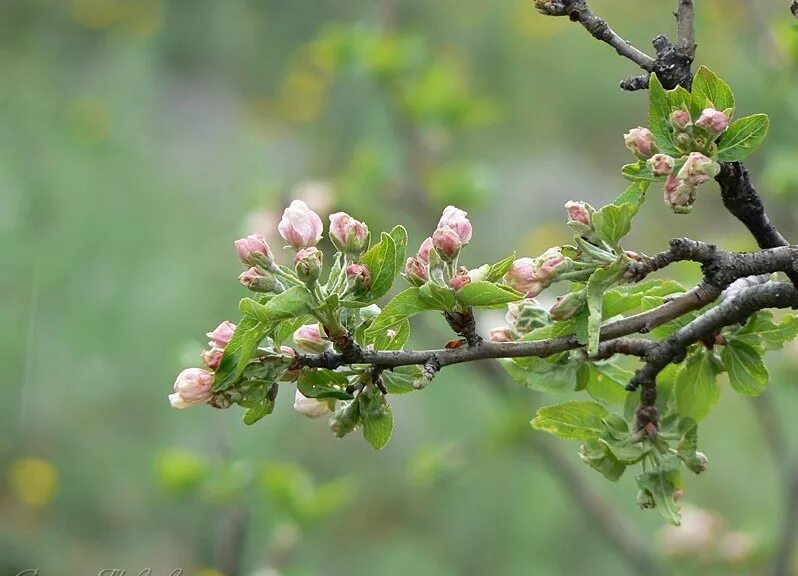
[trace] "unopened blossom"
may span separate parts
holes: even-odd
[[[548,311],[541,307],[537,301],[533,298],[528,298],[508,304],[508,308],[505,317],[507,323],[514,328],[514,330],[520,334],[525,334],[535,329],[548,325],[551,321]]]
[[[256,292],[269,293],[280,293],[284,290],[284,286],[273,274],[258,267],[251,267],[238,276],[239,282],[248,289]]]
[[[263,235],[259,234],[252,234],[235,241],[235,248],[240,259],[246,266],[259,266],[267,270],[272,265],[274,260],[270,249]]]
[[[568,201],[565,205],[569,223],[574,222],[582,225],[586,227],[590,227],[592,214],[595,210],[586,202]]]
[[[640,127],[635,127],[623,136],[627,148],[633,152],[637,156],[644,159],[648,158],[658,151],[653,133],[648,128]]]
[[[729,127],[730,120],[729,116],[724,112],[711,108],[705,108],[696,122],[696,125],[706,130],[713,135],[719,134],[725,131]]]
[[[356,263],[352,263],[346,267],[345,272],[349,286],[356,290],[368,288],[371,284],[371,275],[368,268],[365,265]]]
[[[467,274],[471,282],[475,282],[484,281],[487,277],[490,270],[490,265],[485,264],[477,268],[468,270]]]
[[[446,261],[452,261],[457,257],[462,247],[463,243],[459,234],[451,227],[445,225],[435,230],[432,237],[433,246],[442,259]]]
[[[687,159],[677,175],[678,179],[692,186],[698,186],[708,181],[718,173],[720,169],[719,164],[706,156],[698,152],[693,152],[689,154]]]
[[[428,269],[426,263],[419,258],[415,257],[411,257],[407,259],[405,266],[405,276],[410,283],[419,286],[425,283],[428,279]]]
[[[455,231],[459,237],[462,244],[468,243],[472,236],[472,225],[467,216],[467,212],[450,205],[445,208],[437,226],[439,228],[447,226]]]
[[[430,259],[430,251],[433,247],[433,241],[432,237],[427,237],[422,243],[417,253],[417,257],[424,262],[429,263]]]
[[[205,402],[210,399],[212,395],[211,388],[213,381],[213,374],[206,370],[198,368],[189,368],[180,372],[174,384],[174,389],[175,393],[169,395],[169,400],[172,407],[180,409],[185,408],[194,404]]]
[[[470,277],[466,274],[461,274],[452,277],[449,282],[450,287],[454,290],[457,291],[463,287],[471,282]]]
[[[355,219],[345,212],[337,212],[329,216],[330,223],[329,230],[330,239],[335,247],[340,251],[348,255],[356,257],[363,253],[366,249],[369,235],[368,227],[362,222]]]
[[[563,256],[559,247],[555,247],[549,249],[536,259],[535,263],[537,267],[537,278],[547,286],[555,279],[561,270],[565,269],[568,265],[569,261]]]
[[[544,287],[538,279],[536,275],[537,271],[534,260],[528,257],[523,257],[515,260],[504,277],[504,282],[507,286],[527,295],[529,297],[533,297],[540,293]]]
[[[212,347],[209,349],[201,351],[201,357],[204,363],[208,368],[212,370],[216,370],[223,355],[224,351],[223,349],[216,347]]]
[[[290,246],[297,250],[302,248],[315,246],[322,237],[323,224],[318,214],[312,210],[302,200],[294,200],[284,212],[277,229]]]
[[[647,163],[652,172],[656,176],[663,176],[671,173],[675,165],[675,159],[667,154],[658,153],[647,160]]]
[[[692,120],[690,114],[686,110],[682,109],[677,109],[672,112],[669,117],[670,122],[673,127],[682,130],[688,127]]]
[[[689,213],[695,200],[695,187],[672,175],[668,175],[664,188],[664,201],[675,213]]]
[[[507,326],[502,326],[494,328],[490,331],[489,337],[490,341],[499,343],[504,342],[512,342],[514,339],[513,331],[511,327]]]
[[[324,339],[320,330],[318,324],[307,324],[298,328],[293,334],[293,338],[296,345],[300,352],[305,353],[321,353],[327,351],[330,347],[330,343]]]
[[[567,320],[573,317],[583,309],[586,303],[586,299],[584,291],[571,292],[556,299],[555,303],[549,310],[550,317],[554,320],[558,321]]]
[[[225,321],[221,323],[211,332],[206,333],[206,335],[211,341],[214,344],[218,347],[223,349],[227,346],[235,331],[237,325],[229,321]]]
[[[316,282],[321,272],[323,253],[315,247],[308,247],[298,251],[295,257],[295,270],[299,279],[306,283]]]
[[[298,389],[295,395],[294,406],[293,404],[294,410],[300,414],[309,418],[319,418],[331,412],[328,401],[304,396]]]

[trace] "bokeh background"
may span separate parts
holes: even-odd
[[[621,93],[617,81],[637,70],[566,20],[541,17],[527,0],[333,0],[1,0],[0,10],[0,563],[2,575],[37,566],[43,574],[95,574],[104,568],[217,576],[260,575],[634,574],[640,572],[588,511],[583,496],[673,574],[764,574],[784,534],[785,474],[796,454],[798,349],[769,357],[772,389],[759,400],[743,400],[725,387],[721,404],[701,426],[701,443],[711,462],[707,475],[687,478],[685,528],[665,531],[657,513],[637,510],[633,477],[613,485],[579,462],[576,443],[543,443],[527,424],[543,398],[531,391],[496,393],[502,374],[474,366],[447,368],[425,391],[392,399],[397,423],[390,446],[376,453],[357,434],[337,441],[322,421],[308,421],[293,413],[289,391],[284,390],[274,415],[252,427],[243,426],[240,409],[172,411],[166,399],[177,371],[198,363],[205,333],[224,319],[237,319],[237,301],[245,295],[232,242],[245,231],[274,235],[275,220],[290,197],[302,197],[323,214],[343,208],[379,230],[403,222],[417,246],[449,202],[470,210],[476,230],[467,258],[474,265],[517,252],[531,256],[568,239],[561,205],[571,198],[604,205],[625,187],[618,168],[629,159],[620,135],[645,120],[645,94]],[[773,121],[770,137],[750,162],[772,216],[789,238],[797,235],[798,32],[784,0],[700,0],[698,4],[698,59],[731,83],[740,114],[767,111]],[[714,183],[703,190],[691,217],[673,216],[653,192],[626,247],[654,253],[673,235],[688,235],[740,249],[755,247],[739,224],[723,211]],[[673,31],[669,2],[594,0],[593,7],[628,39],[644,47],[656,33]],[[449,338],[442,320],[432,315],[415,323],[414,346],[437,346]],[[503,319],[489,314],[479,317],[483,332]],[[689,283],[698,271],[687,265],[676,270]]]

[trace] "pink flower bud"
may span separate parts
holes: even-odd
[[[306,283],[311,283],[317,280],[321,272],[323,253],[315,247],[308,247],[298,251],[295,257],[295,270],[299,279]]]
[[[555,279],[559,273],[568,267],[569,261],[563,256],[559,247],[548,249],[548,250],[535,260],[535,264],[537,268],[536,276],[540,282],[547,286]]]
[[[339,251],[352,256],[357,257],[365,251],[369,234],[367,226],[344,212],[337,212],[329,216],[330,224],[329,230],[330,238],[333,244]]]
[[[708,181],[718,173],[720,169],[720,165],[706,156],[698,152],[693,152],[689,154],[687,159],[677,175],[678,179],[681,180],[694,187],[702,184]]]
[[[270,267],[274,260],[269,247],[264,237],[259,234],[253,234],[235,241],[235,247],[239,257],[244,264],[248,266],[260,266],[266,269]]]
[[[435,230],[432,237],[433,246],[443,260],[447,261],[451,261],[455,259],[459,253],[463,244],[460,235],[452,228],[444,225]]]
[[[445,208],[438,224],[438,229],[447,226],[456,232],[459,237],[461,244],[465,244],[469,242],[472,236],[472,226],[467,216],[467,212],[450,205]]]
[[[323,224],[320,217],[303,202],[295,199],[284,212],[278,227],[279,232],[289,245],[298,250],[302,248],[315,246],[322,237]]]
[[[269,293],[280,293],[285,289],[280,282],[273,274],[265,271],[258,267],[253,267],[248,269],[238,276],[239,282],[248,289],[256,292]]]
[[[206,336],[218,347],[224,349],[234,334],[237,325],[229,321],[225,321],[221,323],[211,332],[206,333]]]
[[[417,256],[419,259],[428,264],[430,260],[430,251],[433,247],[433,240],[431,237],[427,237],[422,243],[418,251]]]
[[[471,281],[470,277],[466,274],[461,274],[452,277],[449,282],[451,288],[456,291],[460,290],[462,287],[470,283]]]
[[[586,298],[584,290],[577,292],[570,292],[563,296],[557,298],[554,305],[549,310],[550,317],[554,320],[558,321],[567,320],[573,317],[582,310],[586,303]]]
[[[675,159],[666,154],[658,153],[648,159],[647,163],[652,172],[656,176],[660,176],[670,174],[675,165]]]
[[[316,418],[323,417],[331,411],[327,401],[314,398],[309,398],[305,396],[297,389],[295,396],[294,405],[294,410],[300,414],[309,418]]]
[[[672,112],[669,118],[672,126],[678,130],[684,130],[691,122],[691,118],[690,114],[686,111],[682,109],[677,109]]]
[[[428,273],[427,264],[419,258],[415,257],[411,257],[407,259],[405,267],[405,278],[412,284],[419,286],[425,283],[428,279]]]
[[[696,122],[696,125],[706,130],[713,135],[719,134],[725,131],[728,127],[731,119],[724,112],[711,108],[705,108]]]
[[[490,270],[490,266],[486,264],[478,268],[469,270],[467,273],[469,278],[471,282],[475,282],[484,281],[488,274]]]
[[[535,286],[539,284],[537,280],[535,263],[533,259],[528,257],[524,257],[515,260],[504,277],[504,283],[508,286],[522,293],[528,293],[535,290]]]
[[[643,127],[638,127],[631,130],[623,136],[627,148],[631,150],[635,155],[646,160],[658,151],[653,134],[649,129]]]
[[[506,342],[511,342],[514,340],[512,328],[508,326],[502,326],[494,328],[490,331],[489,337],[490,341],[499,343]]]
[[[209,371],[197,368],[189,368],[180,372],[174,384],[175,393],[169,395],[169,400],[172,407],[180,409],[209,400],[212,396],[211,387],[213,380],[213,374]]]
[[[280,346],[280,352],[284,355],[292,358],[296,358],[297,356],[297,352],[293,348],[286,346]]]
[[[674,212],[683,214],[684,213],[689,213],[695,200],[695,187],[672,175],[668,175],[664,188],[664,201]]]
[[[217,347],[213,347],[207,350],[203,350],[201,353],[201,357],[205,365],[211,370],[216,370],[222,357],[224,350]]]
[[[322,353],[326,351],[330,348],[330,343],[324,339],[320,330],[318,324],[309,324],[299,327],[293,334],[293,338],[299,351],[303,353]]]
[[[345,271],[349,285],[354,290],[367,289],[371,284],[371,277],[369,269],[365,265],[353,263],[346,267]]]
[[[591,220],[592,214],[595,210],[587,203],[583,202],[568,201],[565,205],[569,223],[574,222],[582,225],[586,227],[591,227]]]

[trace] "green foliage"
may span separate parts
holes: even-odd
[[[691,418],[696,421],[703,419],[720,398],[720,387],[717,381],[717,377],[721,370],[718,362],[712,353],[701,345],[697,345],[689,354],[679,370],[676,380],[675,394],[679,412],[682,416]]]
[[[765,114],[754,114],[736,120],[730,124],[728,128],[721,136],[717,143],[718,149],[718,160],[730,162],[743,160],[761,144],[767,134],[769,126],[769,117]]]

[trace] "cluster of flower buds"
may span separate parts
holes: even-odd
[[[456,264],[461,250],[472,238],[472,226],[466,212],[453,206],[447,205],[432,236],[423,241],[416,255],[408,258],[405,265],[404,276],[413,285],[420,286],[431,279],[441,284],[447,284],[456,291],[469,283],[483,279],[487,271],[486,267],[470,270],[463,268],[457,268]]]
[[[252,291],[268,293],[281,293],[284,289],[282,283],[275,277],[274,272],[276,267],[271,250],[264,237],[259,234],[251,234],[234,242],[236,251],[242,263],[250,267],[239,276],[240,283]]]
[[[573,269],[573,260],[563,255],[560,246],[549,249],[535,259],[527,257],[520,258],[514,261],[512,265],[504,277],[504,284],[524,294],[529,298],[533,298],[539,294],[562,274]]]
[[[355,219],[343,212],[337,212],[329,216],[330,224],[329,231],[330,239],[335,248],[352,259],[357,260],[368,247],[370,234],[366,224]]]
[[[534,330],[548,325],[551,321],[550,314],[531,297],[520,301],[510,303],[505,317],[506,325],[492,329],[490,333],[490,340],[494,342],[509,342],[514,341]]]
[[[224,350],[235,332],[236,326],[233,322],[225,321],[216,327],[213,331],[206,334],[209,339],[208,348],[201,353],[202,360],[207,367],[212,370],[216,370],[223,354]]]

